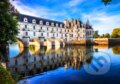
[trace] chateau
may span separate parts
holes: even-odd
[[[73,44],[78,41],[81,44],[86,44],[87,40],[88,41],[92,42],[93,34],[93,29],[91,25],[90,25],[88,20],[86,23],[83,23],[79,20],[78,19],[64,20],[64,22],[61,22],[47,19],[35,17],[26,15],[20,14],[19,19],[19,23],[18,21],[19,27],[19,33],[18,38],[22,40],[24,43],[28,44],[28,42],[36,40],[38,43],[39,41],[41,45],[56,45],[60,44],[61,45],[62,43],[67,44]],[[50,42],[47,42],[48,41]]]

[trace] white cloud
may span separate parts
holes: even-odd
[[[40,17],[50,19],[55,19],[55,17],[62,16],[60,17],[68,15],[66,14],[68,13],[64,11],[60,11],[58,10],[59,11],[52,10],[49,8],[48,8],[41,6],[33,6],[35,7],[24,5],[23,2],[22,4],[20,0],[15,0],[17,1],[11,1],[11,2],[20,13],[28,15]]]
[[[99,34],[110,33],[112,32],[113,28],[120,27],[120,18],[119,20],[120,15],[109,15],[104,12],[101,12],[96,11],[92,12],[88,14],[82,14],[84,20],[89,19],[90,21],[93,26],[94,30],[98,30],[99,32]]]
[[[84,2],[86,0],[70,0],[67,4],[67,6],[72,6],[70,7],[76,6]]]

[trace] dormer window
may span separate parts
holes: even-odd
[[[36,20],[34,19],[33,18],[32,23],[36,23]]]
[[[56,22],[56,27],[58,27],[58,24]]]
[[[24,22],[28,22],[28,19],[26,18],[24,18]]]
[[[43,21],[40,21],[40,25],[43,25]]]
[[[49,25],[49,22],[46,22],[46,25]]]
[[[62,24],[60,24],[61,29],[62,28]]]
[[[51,26],[54,26],[54,23],[51,23]]]

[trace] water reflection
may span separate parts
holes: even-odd
[[[116,46],[112,47],[112,50],[114,54],[120,55],[120,46]]]
[[[7,66],[9,71],[13,74],[17,73],[18,74],[22,76],[23,77],[30,76],[47,71],[54,69],[55,69],[62,66],[63,67],[65,68],[63,69],[67,69],[71,67],[73,68],[71,69],[75,69],[79,70],[83,64],[90,63],[92,59],[92,55],[93,47],[91,46],[88,47],[84,46],[74,46],[62,48],[55,48],[53,49],[49,47],[45,47],[37,48],[34,46],[30,46],[30,49],[27,49],[29,48],[24,49],[24,51],[17,56],[13,58],[10,58],[9,62]]]

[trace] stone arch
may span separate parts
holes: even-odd
[[[44,46],[51,46],[52,48],[52,39],[50,38],[46,38],[44,42]]]
[[[33,39],[30,39],[29,45],[34,45],[40,47],[40,40],[36,38],[31,38]]]
[[[24,45],[23,41],[19,38],[17,38],[17,41],[20,52],[21,54],[24,50]]]
[[[40,51],[40,40],[36,38],[32,38],[31,40],[30,38],[29,45],[29,50],[31,55],[35,55],[39,53]]]
[[[61,39],[60,38],[56,38],[55,41],[55,47],[60,47],[61,43]]]
[[[29,45],[29,51],[31,55],[36,55],[40,53],[40,47],[39,47],[35,45]]]
[[[52,47],[51,46],[47,46],[47,48],[45,52],[45,54],[50,54],[52,50]]]

